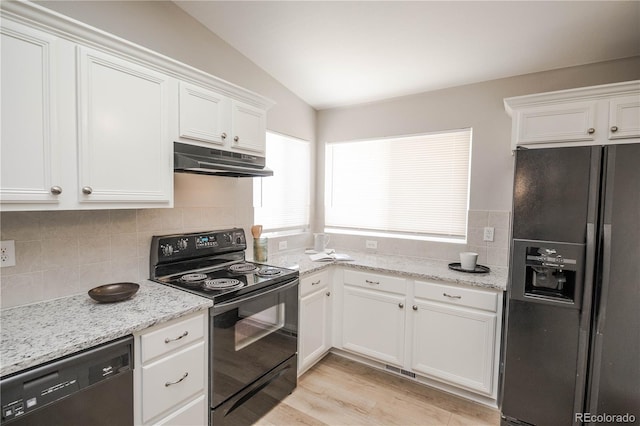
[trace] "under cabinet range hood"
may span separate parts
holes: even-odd
[[[232,177],[258,177],[273,176],[273,171],[265,167],[265,158],[260,156],[233,152],[174,142],[174,172],[202,174]]]

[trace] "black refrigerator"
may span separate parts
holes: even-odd
[[[515,169],[510,266],[501,367],[501,425],[563,425],[627,423],[640,423],[640,143],[605,146],[519,149],[515,152]]]

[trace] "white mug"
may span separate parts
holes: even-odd
[[[478,253],[470,252],[463,252],[461,253],[460,254],[460,260],[461,268],[467,270],[471,270],[471,271],[475,269],[478,256]]]
[[[324,251],[329,242],[329,236],[325,234],[321,233],[318,233],[314,234],[314,251],[319,252],[317,253],[324,252]]]

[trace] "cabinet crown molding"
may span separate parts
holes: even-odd
[[[258,94],[164,55],[56,12],[31,2],[30,1],[0,1],[0,16],[56,35],[67,40],[114,54],[129,60],[134,60],[151,68],[175,78],[208,88],[213,89],[231,98],[236,99],[261,109],[267,110],[275,105],[274,101]]]
[[[548,92],[505,98],[504,103],[505,109],[510,116],[513,117],[513,111],[523,107],[559,103],[574,100],[592,100],[614,96],[637,94],[640,92],[640,80],[623,82],[563,90]]]

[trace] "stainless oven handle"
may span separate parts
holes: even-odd
[[[259,291],[247,297],[242,297],[228,302],[224,302],[213,306],[213,310],[214,314],[220,311],[227,311],[247,302],[264,296],[273,293],[278,292],[289,289],[295,287],[299,284],[299,280],[297,277],[296,279],[287,283],[279,285],[275,287],[263,292]]]

